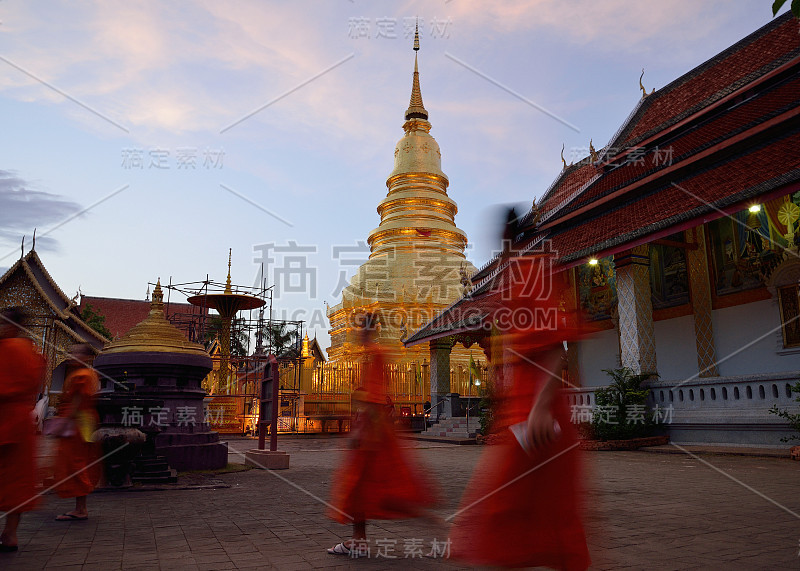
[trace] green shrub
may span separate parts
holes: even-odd
[[[794,414],[784,410],[778,409],[776,405],[773,405],[769,412],[787,420],[792,430],[800,433],[800,413]],[[798,393],[794,400],[800,403],[800,381],[791,387],[792,392]],[[795,434],[787,437],[780,438],[782,442],[788,442],[792,440],[799,439],[800,441],[800,434]]]
[[[592,422],[592,433],[597,440],[618,440],[652,436],[659,426],[648,409],[646,401],[650,388],[641,388],[642,383],[657,375],[652,373],[637,374],[627,367],[602,370],[613,379],[609,386],[595,390],[595,405]]]

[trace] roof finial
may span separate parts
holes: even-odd
[[[25,237],[23,234],[22,238],[21,249],[21,254],[20,259],[23,259],[24,257],[24,245]]]
[[[564,158],[564,154],[565,144],[563,143],[562,142],[561,158],[563,165],[563,169],[561,170],[565,170],[567,168],[567,164]]]
[[[649,95],[643,85],[642,80],[644,73],[644,68],[642,68],[642,73],[641,73],[639,81],[640,85],[640,89],[642,90],[642,99],[643,99]],[[650,94],[654,93],[655,89],[656,88],[653,88],[650,93]]]
[[[405,114],[405,119],[409,120],[414,118],[428,120],[428,113],[423,104],[419,82],[418,61],[416,53],[415,55],[415,64],[413,76],[412,89],[410,104]],[[419,41],[418,24],[417,22],[413,48],[415,52],[419,51]]]
[[[598,161],[598,156],[596,151],[592,143],[592,139],[590,139],[589,150],[590,154],[591,162],[594,163]]]
[[[227,294],[231,294],[232,292],[230,271],[231,267],[231,262],[232,248],[230,248],[229,251],[228,272],[226,281],[226,285],[224,293]]]
[[[36,230],[36,228],[34,228],[32,243],[32,247],[31,250],[34,251],[35,249]]]

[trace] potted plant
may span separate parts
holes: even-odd
[[[650,441],[658,431],[660,425],[649,411],[647,404],[647,399],[650,389],[641,385],[646,381],[659,375],[652,373],[634,373],[630,368],[623,367],[615,369],[603,369],[611,378],[611,384],[595,391],[595,403],[590,432],[594,439],[603,442],[613,442],[615,444],[587,446],[596,449],[633,449],[644,445],[665,443],[665,437]]]

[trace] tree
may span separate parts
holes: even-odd
[[[80,313],[81,319],[95,331],[109,340],[114,339],[112,334],[105,325],[105,316],[94,309],[88,302]]]
[[[233,318],[231,323],[230,356],[242,357],[247,355],[247,334],[243,327],[244,321],[242,318]],[[208,344],[213,341],[215,337],[221,333],[223,324],[222,318],[218,315],[212,315],[206,325],[205,334],[205,342]]]
[[[795,17],[800,18],[800,0],[792,0],[790,10]],[[783,6],[787,0],[774,0],[772,7],[773,18]]]
[[[290,329],[285,322],[279,322],[273,321],[268,324],[266,332],[267,340],[273,354],[280,356],[290,349],[297,341],[297,329]]]

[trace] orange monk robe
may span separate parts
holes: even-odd
[[[35,450],[37,442],[35,425],[31,413],[42,385],[45,362],[30,340],[23,338],[0,339],[0,511],[30,511],[38,504]]]
[[[483,453],[466,489],[451,532],[451,553],[454,558],[476,565],[519,567],[541,566],[555,569],[576,570],[585,569],[591,564],[583,524],[583,481],[577,430],[571,422],[566,395],[561,389],[555,396],[550,410],[561,431],[553,442],[525,452],[507,427],[526,421],[539,392],[560,370],[558,357],[563,341],[574,341],[591,332],[574,311],[566,311],[563,302],[568,284],[557,274],[542,266],[550,261],[543,256],[512,259],[512,271],[501,278],[495,304],[507,327],[495,337],[500,346],[493,354],[494,366],[503,371],[503,386],[498,395],[493,426],[497,441]],[[536,320],[536,314],[553,318]]]
[[[590,563],[583,523],[583,489],[581,459],[576,428],[570,421],[569,407],[564,393],[556,395],[550,412],[561,427],[556,440],[526,454],[507,426],[525,421],[536,395],[548,380],[549,374],[532,363],[547,366],[542,353],[532,352],[511,364],[513,378],[510,390],[503,395],[493,429],[497,439],[482,455],[464,494],[451,534],[451,553],[453,557],[477,565],[520,567],[541,566],[556,569],[574,570],[586,569]]]
[[[383,376],[385,359],[379,346],[373,345],[367,350],[368,360],[365,364],[362,407],[351,429],[351,447],[345,455],[344,461],[334,475],[331,504],[330,517],[342,523],[348,523],[379,519],[403,519],[421,516],[423,508],[433,505],[435,499],[431,486],[407,449],[400,448],[392,420],[387,413],[385,383]]]
[[[57,485],[56,490],[60,497],[67,498],[85,496],[93,491],[100,479],[101,471],[99,448],[98,444],[85,441],[79,429],[73,436],[59,439],[54,474]],[[80,368],[69,373],[65,380],[59,407],[59,415],[66,415],[72,407],[72,403],[80,396],[80,402],[78,408],[79,414],[84,416],[96,426],[99,420],[95,406],[95,394],[99,388],[99,380],[96,372],[89,368]]]

